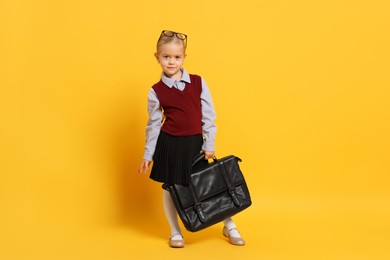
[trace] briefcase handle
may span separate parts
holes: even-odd
[[[196,155],[194,158],[192,166],[193,167],[198,163],[202,161],[203,160],[205,160],[205,154],[203,153],[199,153],[201,154]],[[213,160],[215,162],[217,162],[218,161],[216,157],[214,155]]]

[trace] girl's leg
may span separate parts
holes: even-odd
[[[245,245],[245,241],[241,236],[237,229],[235,224],[231,218],[229,218],[224,221],[223,235],[229,238],[229,242],[234,245],[241,246]]]
[[[178,221],[177,212],[171,197],[168,191],[164,189],[163,192],[163,203],[164,209],[169,225],[171,229],[171,239],[175,240],[178,239],[182,239],[181,230]]]
[[[224,227],[226,227],[229,232],[230,236],[233,237],[241,237],[241,235],[240,235],[234,222],[232,219],[233,218],[229,218],[223,221],[224,225]]]

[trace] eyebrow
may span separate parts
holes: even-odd
[[[184,56],[184,54],[173,54],[161,53],[162,56]]]

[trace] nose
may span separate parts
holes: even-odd
[[[174,64],[174,58],[170,58],[168,62],[170,64]]]

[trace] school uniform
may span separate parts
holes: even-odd
[[[163,73],[160,81],[155,84],[150,90],[148,96],[148,108],[149,118],[146,129],[146,142],[144,156],[145,160],[153,161],[153,165],[150,178],[158,182],[166,184],[177,184],[188,185],[190,176],[193,159],[201,150],[211,151],[215,151],[214,145],[216,132],[215,117],[215,112],[214,107],[208,87],[204,80],[198,75],[190,74],[184,69],[182,69],[182,78],[178,81],[168,77]]]

